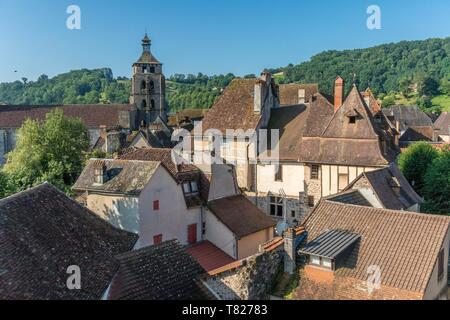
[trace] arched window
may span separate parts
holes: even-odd
[[[150,90],[153,91],[155,87],[154,81],[152,79],[150,82]]]
[[[141,104],[141,108],[144,109],[147,107],[147,103],[145,99],[143,100],[142,100]]]
[[[144,80],[142,80],[141,85],[141,90],[145,90],[146,88],[146,81]]]
[[[155,108],[155,102],[152,98],[151,103],[151,109],[154,110]]]

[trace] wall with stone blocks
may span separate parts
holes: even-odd
[[[224,300],[263,300],[268,299],[268,294],[279,271],[282,267],[284,254],[283,246],[280,246],[278,249],[270,252],[264,252],[250,257],[242,261],[243,265],[236,269],[225,272],[215,276],[212,276],[205,280],[208,286]]]

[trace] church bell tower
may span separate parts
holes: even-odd
[[[165,78],[162,72],[162,64],[151,54],[151,41],[146,33],[142,41],[143,52],[138,61],[133,64],[132,88],[131,89],[130,103],[136,105],[138,111],[137,116],[138,123],[147,125],[154,122],[158,116],[165,122],[167,122],[167,112],[165,96]]]

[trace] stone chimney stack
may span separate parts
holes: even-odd
[[[106,181],[107,180],[106,175],[106,170],[107,168],[105,162],[102,160],[97,160],[93,163],[95,184],[99,185],[103,185]]]
[[[295,243],[296,233],[294,229],[290,228],[285,231],[284,238],[284,272],[288,273],[289,274],[294,274],[294,273],[296,269],[296,252]]]
[[[262,103],[263,94],[263,90],[264,82],[261,80],[257,80],[254,90],[254,113],[257,114],[261,114],[262,112],[262,107],[263,101]]]
[[[298,103],[301,104],[307,103],[306,102],[306,90],[304,89],[299,89],[298,92]]]
[[[344,97],[344,92],[345,82],[343,78],[339,76],[338,76],[335,81],[334,94],[334,112],[335,112],[342,106]]]

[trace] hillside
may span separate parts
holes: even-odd
[[[338,74],[345,78],[349,90],[354,78],[361,89],[370,86],[375,94],[381,98],[385,106],[398,103],[419,104],[423,109],[439,111],[450,108],[450,38],[419,41],[405,41],[363,49],[336,51],[327,51],[314,56],[308,61],[295,65],[269,70],[274,73],[278,83],[300,82],[307,83],[319,83],[321,91],[331,94],[333,81]],[[59,75],[50,79],[44,75],[34,82],[26,80],[0,84],[0,103],[15,104],[97,103],[128,103],[130,88],[130,80],[125,78],[114,78],[111,69],[79,70]],[[188,108],[209,108],[220,94],[221,90],[236,76],[232,74],[208,76],[200,73],[196,75],[186,75],[176,74],[167,79],[167,100],[172,111]]]

